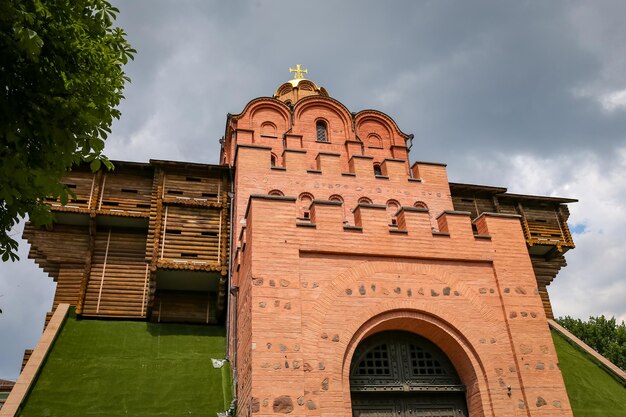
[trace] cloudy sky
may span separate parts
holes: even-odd
[[[415,134],[412,160],[447,162],[451,181],[506,186],[510,192],[579,198],[580,202],[570,206],[576,249],[567,254],[568,265],[549,288],[556,315],[581,317],[604,314],[626,320],[626,120],[626,1],[396,1],[392,2],[352,1],[146,1],[120,2],[118,22],[139,54],[125,69],[132,80],[125,92],[121,120],[115,124],[105,152],[113,159],[145,161],[151,158],[216,163],[227,112],[238,113],[252,97],[271,96],[278,86],[290,78],[289,67],[299,63],[309,70],[308,76],[354,112],[367,108],[379,109],[394,118],[403,131]],[[46,312],[50,309],[54,285],[27,256],[27,243],[21,243],[22,261],[0,265],[0,378],[17,378],[23,350],[36,346]]]

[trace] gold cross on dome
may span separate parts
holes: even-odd
[[[309,70],[305,69],[301,69],[301,64],[296,64],[296,69],[294,69],[290,68],[290,74],[291,72],[295,73],[294,78],[295,79],[304,79],[304,78],[303,74],[307,74]]]

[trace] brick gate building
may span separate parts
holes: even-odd
[[[551,312],[545,287],[564,262],[562,251],[573,246],[564,217],[568,200],[507,194],[505,189],[448,183],[445,164],[408,161],[411,136],[402,132],[390,116],[372,109],[353,113],[318,86],[297,73],[294,79],[280,86],[272,98],[253,99],[240,114],[229,116],[220,161],[234,168],[232,287],[230,291],[230,344],[236,370],[240,416],[281,414],[335,416],[484,416],[571,416],[571,412],[546,318]]]
[[[49,409],[49,398],[62,398],[64,390],[54,391],[68,381],[42,362],[49,350],[58,351],[59,364],[78,351],[64,348],[65,335],[51,347],[57,333],[84,331],[104,345],[112,337],[98,326],[119,326],[113,333],[130,331],[122,322],[99,322],[95,319],[145,320],[151,323],[200,323],[226,326],[226,354],[232,365],[238,416],[438,416],[572,416],[548,323],[552,313],[546,287],[565,264],[564,252],[574,247],[567,223],[569,199],[511,194],[505,188],[448,182],[445,164],[408,161],[413,136],[402,132],[392,118],[375,109],[353,113],[312,81],[305,79],[298,65],[295,78],[280,86],[273,97],[254,98],[240,114],[228,116],[218,165],[153,160],[148,163],[115,162],[116,171],[94,173],[79,166],[63,180],[76,195],[68,205],[49,199],[57,220],[46,229],[27,225],[24,235],[31,244],[30,255],[57,283],[52,321],[17,384],[21,393],[2,410],[8,416],[23,408],[26,417]],[[155,410],[162,411],[171,397],[171,385],[187,383],[192,378],[156,361],[154,379],[164,386],[162,392],[154,387]],[[94,389],[81,395],[92,398],[111,381],[98,381],[107,363],[86,378],[81,367],[72,375],[90,379],[89,384],[72,383],[71,390]],[[206,399],[206,369],[192,364],[195,380],[186,390]],[[146,344],[127,349],[147,364],[155,359],[151,352],[164,346]],[[184,337],[195,330],[148,325],[150,334]],[[207,357],[177,357],[175,350],[166,354],[186,365],[195,360],[204,367]],[[121,390],[125,405],[139,397],[131,390]],[[139,400],[137,412],[156,413]],[[45,380],[24,400],[36,378]],[[76,318],[64,319],[68,308],[74,306]],[[90,363],[92,357],[78,349],[83,361]]]

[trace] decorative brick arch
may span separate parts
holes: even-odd
[[[354,333],[352,338],[347,344],[343,358],[341,376],[344,402],[347,406],[345,416],[351,416],[350,377],[350,366],[354,352],[360,343],[369,336],[383,331],[398,330],[413,333],[424,337],[434,343],[446,354],[453,364],[467,390],[466,399],[469,412],[471,416],[495,416],[494,411],[490,405],[492,401],[487,386],[487,373],[474,348],[458,329],[436,316],[426,312],[407,309],[393,309],[385,312],[371,318],[362,324]]]
[[[276,136],[277,134],[277,128],[276,124],[270,121],[266,121],[261,123],[261,134],[264,135],[269,135]]]
[[[380,146],[391,145],[395,144],[395,133],[391,123],[386,119],[375,114],[366,114],[359,117],[356,122],[356,130],[359,137],[364,137],[368,138],[372,136],[378,137],[380,141]],[[377,129],[374,131],[371,129]]]
[[[358,112],[354,117],[357,134],[361,137],[366,137],[370,132],[365,131],[361,128],[369,121],[374,122],[384,128],[388,134],[390,139],[392,139],[394,144],[399,145],[405,145],[404,141],[410,136],[403,132],[402,132],[394,120],[383,112],[371,109],[367,109]],[[395,138],[402,139],[399,143]]]
[[[231,117],[235,119],[239,119],[246,115],[253,117],[255,113],[264,108],[271,108],[277,111],[288,121],[289,115],[289,109],[287,105],[281,101],[273,98],[267,97],[259,97],[248,102],[242,111],[238,114],[233,114]]]
[[[290,117],[290,108],[284,103],[275,99],[267,97],[262,97],[249,101],[241,113],[230,116],[230,120],[235,124],[230,126],[230,128],[235,127],[241,129],[256,129],[259,134],[266,134],[263,131],[263,125],[268,122],[274,125],[276,130],[276,135],[282,135],[288,129]]]
[[[303,115],[308,112],[323,111],[328,112],[326,119],[328,129],[336,129],[332,126],[337,123],[341,124],[344,137],[335,139],[342,141],[349,137],[352,133],[351,115],[348,109],[341,103],[329,97],[309,96],[298,101],[294,109],[294,113],[293,120],[294,126],[299,126]]]
[[[500,309],[481,300],[478,290],[457,275],[454,268],[441,264],[395,258],[380,261],[374,260],[365,261],[352,267],[337,275],[318,296],[313,313],[307,320],[307,335],[303,344],[303,351],[316,352],[325,360],[326,369],[333,370],[331,385],[324,402],[319,404],[323,415],[325,403],[342,402],[345,406],[343,416],[351,416],[351,402],[349,377],[350,365],[354,351],[360,342],[369,335],[387,330],[404,330],[426,337],[444,351],[454,365],[463,383],[467,388],[467,404],[471,416],[494,416],[485,366],[478,352],[479,343],[476,331],[468,332],[467,317],[490,329],[494,337],[506,346],[508,342],[506,327],[502,325],[502,313]],[[430,293],[431,288],[451,288],[458,292],[458,298],[464,311],[463,318],[451,311],[450,304],[435,302]],[[418,277],[424,288],[424,294],[418,297],[416,285],[412,288],[413,296],[407,295],[408,287],[404,284]],[[513,361],[512,353],[503,345],[502,356],[507,363]],[[398,275],[394,282],[385,281],[378,273]],[[444,300],[440,292],[436,300]],[[371,289],[376,281],[376,290]]]
[[[273,127],[273,135],[279,135],[285,132],[289,125],[289,114],[284,105],[271,101],[253,103],[247,111],[250,122],[250,128],[257,128],[260,134],[272,134],[264,130],[264,126],[269,125]]]
[[[366,142],[367,146],[372,147],[382,147],[383,143],[382,139],[378,134],[374,133],[370,133],[367,135]]]
[[[281,190],[277,189],[273,189],[268,192],[268,195],[275,196],[284,196],[284,194]]]

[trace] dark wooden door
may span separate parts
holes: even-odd
[[[353,417],[468,417],[465,397],[465,388],[461,383],[456,371],[447,357],[438,347],[422,337],[406,332],[382,332],[370,337],[359,345],[352,360],[350,381],[351,387]]]

